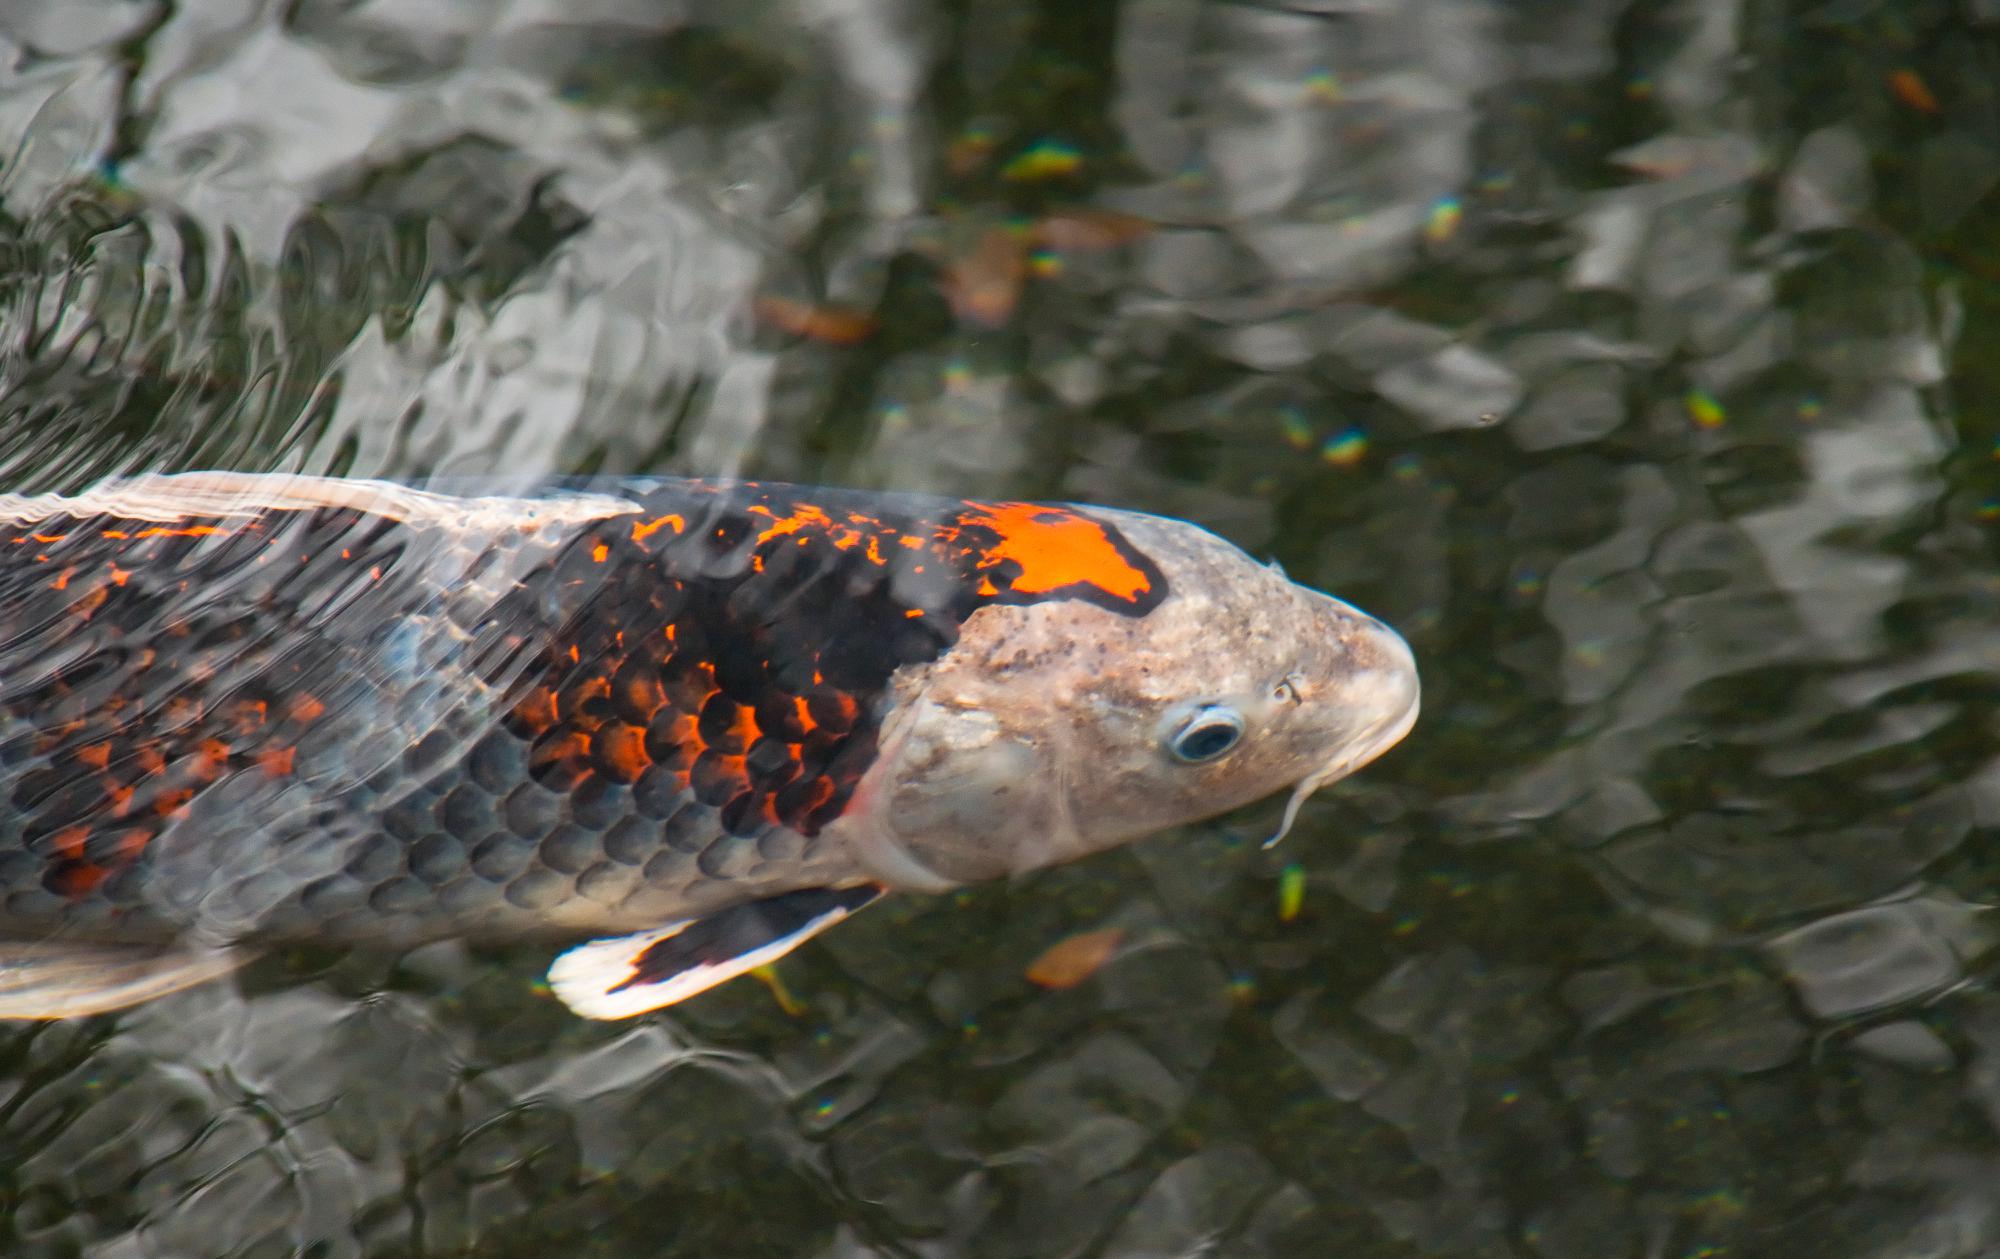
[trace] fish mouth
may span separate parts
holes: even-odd
[[[1264,842],[1265,849],[1276,845],[1288,834],[1306,798],[1324,786],[1344,777],[1373,761],[1400,742],[1413,729],[1421,708],[1421,686],[1413,655],[1405,641],[1392,630],[1369,618],[1374,647],[1389,657],[1388,663],[1371,671],[1370,686],[1365,693],[1370,708],[1378,698],[1381,717],[1364,727],[1332,760],[1297,783],[1288,799],[1278,830]]]

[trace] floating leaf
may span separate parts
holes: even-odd
[[[981,232],[970,248],[952,258],[943,276],[943,288],[954,313],[962,320],[987,328],[997,328],[1007,323],[1018,303],[1026,272],[1026,251],[1020,234],[1008,226],[996,226]]]
[[[1940,103],[1924,81],[1915,71],[1905,68],[1896,71],[1889,75],[1888,84],[1895,97],[1903,104],[1926,114],[1938,114],[1941,109]]]
[[[872,315],[854,308],[839,306],[820,306],[775,295],[758,295],[751,300],[752,312],[761,323],[783,332],[832,345],[852,345],[866,339],[876,330],[877,324]]]
[[[1119,928],[1108,928],[1070,936],[1056,943],[1040,955],[1025,971],[1025,977],[1035,985],[1054,990],[1068,989],[1082,983],[1096,973],[1116,952],[1123,939],[1124,931]]]
[[[951,173],[961,177],[969,174],[985,164],[992,154],[997,142],[996,138],[990,131],[975,126],[952,140],[946,150],[946,164]]]
[[[1053,250],[1076,253],[1108,250],[1145,237],[1155,230],[1156,225],[1150,220],[1121,212],[1088,208],[1073,208],[1049,213],[1038,220],[1029,228],[1033,243]]]

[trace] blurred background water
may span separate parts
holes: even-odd
[[[746,980],[635,1025],[576,1021],[536,987],[548,950],[298,951],[125,1016],[0,1031],[0,1252],[10,1256],[1176,1256],[1978,1256],[2000,1251],[2000,999],[1994,996],[2000,673],[2000,5],[1990,0],[199,0],[0,0],[0,485],[71,490],[118,471],[220,467],[402,477],[660,471],[1095,501],[1191,517],[1403,628],[1425,668],[1426,716],[1404,748],[1311,804],[1291,840],[1265,853],[1269,806],[1024,881],[875,910],[785,962],[777,988]]]

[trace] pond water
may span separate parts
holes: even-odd
[[[1986,0],[1338,0],[923,3],[919,0],[65,0],[0,1],[0,486],[61,491],[125,470],[223,467],[397,477],[676,472],[1108,503],[1192,518],[1400,627],[1425,670],[1426,714],[1406,745],[1310,804],[1285,844],[1264,852],[1275,803],[1018,882],[871,910],[779,967],[634,1024],[575,1020],[537,987],[549,949],[300,950],[126,1015],[0,1031],[0,1251],[10,1256],[1467,1256],[1975,1256],[2000,1250],[2000,1000],[1993,991],[2000,788],[2000,419],[2000,5]],[[1110,960],[1057,990],[1026,974],[1059,941],[1117,929]]]

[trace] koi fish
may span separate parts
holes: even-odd
[[[1391,629],[1183,521],[1067,504],[946,500],[752,482],[630,479],[474,498],[378,481],[192,472],[117,480],[76,496],[0,496],[0,1018],[62,1018],[118,1009],[227,974],[263,947],[300,939],[406,945],[448,937],[564,941],[549,975],[552,992],[581,1016],[617,1019],[675,1002],[778,957],[892,890],[935,892],[1062,862],[1291,788],[1291,806],[1400,741],[1417,716],[1419,682],[1409,649]]]

